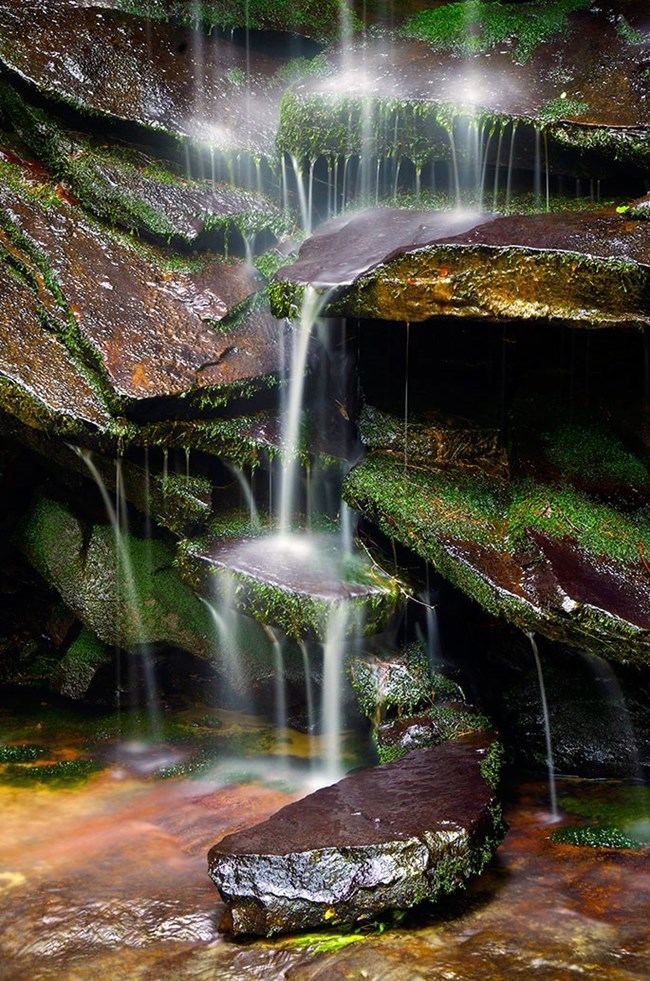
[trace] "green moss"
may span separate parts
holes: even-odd
[[[589,8],[591,0],[559,0],[541,5],[537,3],[507,4],[477,0],[450,3],[432,10],[423,11],[408,19],[399,32],[404,36],[419,38],[430,43],[434,49],[450,51],[457,56],[466,56],[490,51],[498,45],[511,44],[514,38],[513,59],[516,63],[525,64],[537,46],[567,29],[569,14],[577,10]]]
[[[91,776],[105,768],[100,764],[90,760],[81,760],[67,760],[56,763],[30,766],[15,764],[9,764],[0,771],[0,782],[11,786],[27,788],[31,787],[44,786],[50,789],[64,789],[73,788],[85,783]]]
[[[480,766],[480,771],[483,778],[491,789],[496,792],[500,784],[503,767],[505,760],[505,750],[503,745],[500,740],[495,739],[490,745]]]
[[[395,655],[384,658],[378,655],[352,659],[348,667],[352,685],[357,695],[358,703],[362,713],[375,723],[390,716],[413,715],[416,711],[429,705],[432,699],[431,674],[427,652],[420,643],[412,643]]]
[[[80,698],[85,695],[98,669],[112,662],[112,652],[95,635],[83,627],[80,633],[70,646],[52,674],[52,684],[61,694],[74,698]]]
[[[644,848],[644,843],[633,839],[618,828],[609,826],[583,826],[579,827],[566,827],[558,829],[549,836],[555,842],[581,847],[614,849],[618,850],[639,849]]]
[[[608,483],[625,485],[640,490],[647,490],[650,486],[650,475],[644,463],[626,448],[620,439],[606,427],[598,425],[565,424],[544,437],[548,460],[559,468],[566,477],[584,484],[591,482],[602,485]]]
[[[377,525],[387,537],[397,540],[436,566],[439,572],[492,614],[504,616],[516,625],[570,643],[578,644],[626,663],[647,660],[647,634],[612,615],[581,605],[570,619],[564,611],[540,608],[510,586],[510,578],[540,559],[528,533],[531,528],[551,537],[573,541],[587,556],[629,572],[640,567],[642,554],[650,555],[650,508],[643,506],[630,513],[599,502],[568,484],[545,484],[528,478],[508,482],[474,473],[408,469],[405,475],[403,462],[383,453],[374,453],[350,471],[343,486],[345,501]],[[491,552],[496,553],[496,579],[482,569],[492,567]],[[469,558],[458,553],[455,543],[467,543]],[[470,550],[481,548],[474,563]],[[503,566],[503,580],[498,570]]]
[[[617,19],[616,26],[617,32],[624,40],[627,44],[634,45],[638,45],[646,43],[648,39],[647,32],[637,30],[631,27],[631,26],[624,16],[620,15]]]
[[[251,29],[287,31],[308,36],[323,42],[331,41],[338,35],[343,0],[300,0],[292,3],[287,0],[214,0],[201,0],[197,3],[192,0],[118,0],[119,9],[131,14],[164,20],[177,20],[194,27],[202,25],[227,31],[247,27]]]
[[[650,811],[650,787],[638,784],[629,785],[625,784],[609,785],[591,787],[591,792],[578,796],[569,794],[560,796],[559,803],[562,810],[576,816],[584,818],[589,822],[619,827],[650,842],[650,826],[648,822]],[[638,828],[645,825],[645,834],[639,834]]]
[[[30,763],[48,756],[48,751],[42,746],[31,744],[4,744],[0,746],[0,764],[11,763]]]
[[[556,122],[559,120],[585,115],[589,110],[588,104],[577,100],[564,97],[559,97],[554,99],[546,101],[541,107],[538,114],[540,121],[545,124]]]

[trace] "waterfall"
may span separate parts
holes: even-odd
[[[531,645],[537,672],[540,694],[543,715],[548,773],[549,790],[551,809],[551,820],[555,822],[559,820],[554,764],[553,760],[550,721],[541,662],[536,641],[533,632],[525,632]]]

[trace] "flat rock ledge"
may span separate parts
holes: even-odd
[[[483,732],[432,748],[417,750],[392,763],[352,772],[344,779],[280,810],[266,822],[226,837],[208,852],[209,873],[228,907],[219,928],[230,933],[266,935],[373,918],[388,908],[404,909],[456,890],[482,869],[503,837],[502,813],[488,781],[491,737]]]

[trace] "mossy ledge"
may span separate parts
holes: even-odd
[[[343,488],[347,503],[377,525],[384,534],[413,550],[486,610],[522,628],[556,640],[560,640],[623,663],[645,664],[650,661],[650,613],[648,609],[647,576],[641,557],[650,553],[650,517],[643,506],[631,516],[599,503],[566,484],[538,484],[527,478],[509,483],[475,474],[409,470],[406,478],[403,463],[383,454],[372,454],[349,473]],[[578,574],[579,590],[572,576]]]

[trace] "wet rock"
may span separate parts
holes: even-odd
[[[284,151],[309,160],[320,155],[349,157],[363,152],[373,158],[408,158],[419,168],[432,159],[464,161],[473,153],[472,126],[500,131],[518,164],[535,165],[535,126],[544,130],[545,149],[550,167],[560,172],[601,174],[618,162],[632,163],[647,173],[649,134],[647,115],[647,55],[650,44],[650,29],[642,0],[626,5],[626,24],[637,18],[633,41],[623,32],[619,5],[615,14],[596,7],[572,12],[562,27],[519,58],[522,43],[534,36],[543,13],[532,3],[527,14],[516,4],[502,4],[496,13],[501,19],[518,18],[521,38],[512,25],[481,52],[478,32],[468,32],[466,19],[456,17],[458,46],[443,44],[441,32],[421,30],[422,20],[450,17],[449,5],[419,13],[397,33],[382,33],[327,53],[335,71],[323,79],[309,79],[294,87],[284,98],[278,144]],[[481,152],[490,163],[505,165],[507,155],[498,136],[491,138],[484,131]],[[470,50],[459,58],[469,38]],[[484,13],[497,9],[483,3]]]
[[[280,337],[284,329],[259,303],[228,319],[259,287],[253,273],[244,263],[206,257],[198,269],[188,264],[177,269],[160,253],[130,244],[99,229],[71,207],[18,186],[15,181],[2,187],[0,201],[5,212],[5,249],[39,293],[39,298],[71,349],[98,373],[107,396],[118,410],[165,397],[202,392],[212,405],[223,403],[234,395],[242,397],[271,384],[281,365]]]
[[[384,657],[369,654],[352,658],[348,665],[352,685],[357,695],[359,706],[364,715],[376,723],[388,716],[414,715],[417,709],[429,705],[434,697],[430,664],[427,653],[423,646],[417,643],[409,645],[396,653],[388,654]]]
[[[114,531],[109,525],[92,525],[51,499],[40,497],[27,513],[18,535],[19,546],[36,571],[53,587],[86,628],[105,645],[122,648],[135,654],[152,645],[171,646],[209,661],[237,692],[246,692],[270,682],[275,676],[272,643],[262,627],[246,616],[239,618],[236,626],[237,648],[233,649],[233,637],[222,637],[216,628],[213,613],[179,577],[174,565],[175,552],[168,544],[156,538],[145,539],[125,532],[121,536],[118,557]],[[304,668],[300,651],[289,647],[285,653],[285,670],[288,677],[304,680]]]
[[[86,628],[82,628],[81,632],[70,645],[63,657],[58,663],[50,679],[51,686],[62,695],[75,699],[82,699],[86,694],[98,671],[113,662],[112,652]]]
[[[505,475],[508,471],[508,462],[505,450],[499,443],[499,430],[479,426],[469,420],[453,419],[434,409],[425,418],[409,415],[408,424],[405,431],[404,420],[367,404],[363,408],[358,424],[361,439],[367,447],[392,453],[413,465],[424,466],[460,466],[475,467],[484,471]]]
[[[632,218],[639,219],[650,219],[650,193],[630,203],[628,213]]]
[[[405,481],[403,463],[377,452],[351,470],[344,484],[344,498],[354,508],[379,526],[382,532],[434,564],[437,571],[487,610],[526,630],[530,630],[624,663],[645,664],[650,660],[650,601],[644,555],[650,554],[650,530],[642,507],[629,514],[563,484],[548,484],[522,479],[508,483],[460,471],[451,476],[443,469],[426,473],[411,469]]]
[[[402,233],[403,223],[418,222],[418,212],[397,217],[393,237],[391,213],[383,209],[368,209],[357,216],[328,223],[301,248],[297,262],[277,272],[272,295],[276,313],[286,313],[298,304],[304,285],[310,283],[322,291],[331,290],[325,312],[394,321],[416,322],[442,316],[501,321],[505,319],[562,323],[587,327],[643,327],[649,325],[647,298],[650,287],[650,243],[644,223],[612,211],[503,216],[485,221],[477,216],[466,222],[465,230],[457,233],[444,213],[421,219],[418,243],[408,243]],[[358,252],[359,235],[365,236],[373,225],[383,229],[381,239]]]
[[[38,294],[5,265],[0,282],[0,408],[28,428],[86,441],[93,441],[110,428],[111,419],[92,377],[81,362],[74,358],[58,338],[42,324],[50,304],[40,302]],[[14,248],[0,229],[0,254],[11,255]]]
[[[182,542],[178,560],[181,576],[195,589],[209,595],[220,595],[226,606],[280,630],[292,638],[315,637],[320,640],[333,636],[348,639],[360,633],[371,634],[381,632],[395,611],[399,596],[397,584],[359,553],[347,558],[342,555],[339,536],[307,533],[261,535],[262,525],[251,524],[251,515],[231,514],[214,523],[202,540]]]
[[[393,763],[354,772],[339,782],[282,809],[265,823],[229,836],[213,847],[208,855],[209,873],[230,908],[221,926],[236,934],[269,934],[374,917],[389,908],[408,908],[426,899],[433,900],[462,886],[468,877],[479,872],[504,834],[498,805],[480,770],[489,743],[479,738],[469,737],[431,749],[418,750]]]
[[[198,21],[211,28],[215,27],[231,31],[238,28],[248,28],[252,30],[284,31],[321,41],[329,40],[337,36],[342,8],[339,0],[327,0],[317,3],[313,0],[303,0],[289,5],[283,3],[269,4],[262,0],[212,0],[205,2],[198,8],[193,0],[105,0],[95,3],[85,0],[88,6],[113,7],[138,16],[165,20],[172,19],[195,26]]]
[[[641,779],[650,771],[650,721],[644,681],[637,673],[616,672],[602,659],[566,649],[546,651],[546,645],[540,652],[548,707],[554,769],[560,774],[576,774],[590,778],[621,777]],[[512,755],[521,764],[544,773],[547,763],[544,720],[537,674],[532,664],[519,680],[505,687],[494,710]]]
[[[179,139],[203,143],[219,149],[271,155],[273,151],[283,82],[273,78],[288,60],[255,50],[250,72],[246,48],[228,39],[162,23],[146,23],[115,11],[44,0],[35,8],[5,0],[0,6],[0,62],[44,93],[91,113],[127,121],[167,133]]]
[[[242,237],[253,240],[258,233],[281,234],[289,231],[288,223],[277,207],[261,195],[209,180],[193,180],[171,169],[169,165],[139,150],[116,145],[110,147],[85,134],[68,130],[54,118],[30,105],[5,83],[0,89],[0,99],[9,115],[13,127],[37,156],[60,182],[60,194],[79,199],[84,206],[102,219],[131,231],[142,232],[164,242],[194,244],[200,236],[220,237],[224,245],[243,252]]]
[[[382,723],[376,729],[374,734],[380,760],[383,764],[401,758],[413,750],[440,745],[448,741],[479,732],[488,732],[492,728],[487,718],[475,710],[458,703],[451,703],[443,701],[435,704],[424,713]],[[500,769],[500,760],[495,772],[495,787]],[[502,749],[498,751],[501,759]]]

